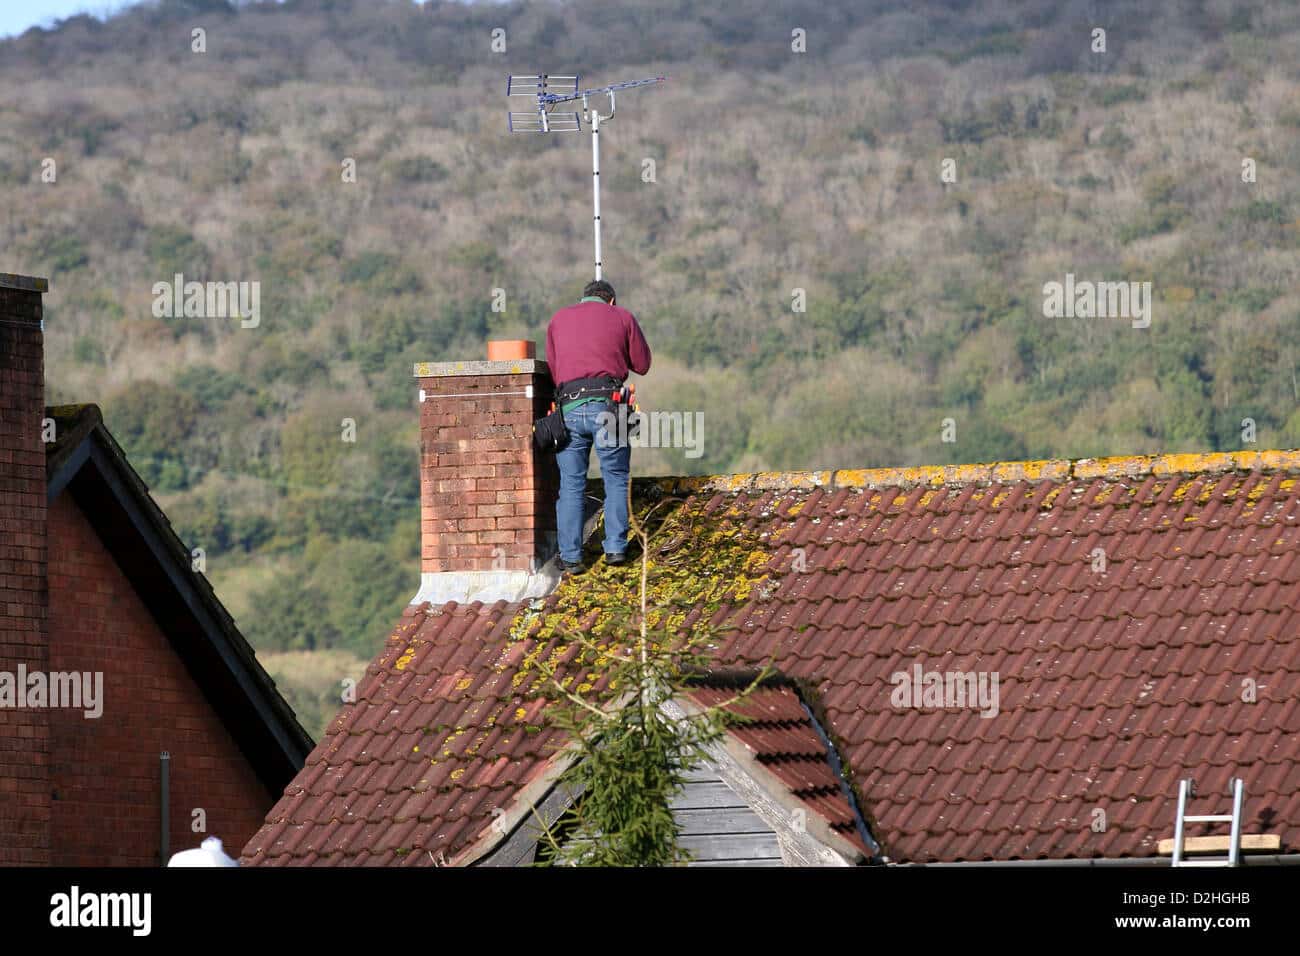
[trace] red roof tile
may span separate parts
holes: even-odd
[[[720,664],[773,665],[813,690],[876,839],[893,861],[1146,856],[1172,831],[1177,780],[1194,776],[1208,812],[1223,812],[1230,777],[1243,777],[1247,794],[1245,832],[1278,833],[1285,853],[1300,843],[1300,494],[1291,470],[1180,474],[1174,465],[1143,461],[1040,468],[1048,479],[1034,481],[1035,463],[991,466],[971,481],[961,469],[943,471],[947,485],[927,486],[900,469],[896,485],[775,488],[764,478],[727,493],[700,482],[672,519],[683,545],[655,557],[707,579],[716,542],[709,528],[758,536],[768,574],[743,589],[720,581],[685,619],[734,623],[715,651]],[[265,864],[429,863],[461,858],[500,811],[513,812],[522,789],[543,777],[561,740],[545,723],[543,702],[527,697],[529,656],[557,652],[556,638],[545,631],[559,604],[600,585],[582,578],[568,581],[537,610],[506,604],[409,608],[351,704],[344,708],[244,853],[243,863]],[[735,731],[771,769],[844,834],[852,835],[848,804],[833,786],[834,775],[787,700],[762,691],[772,718]],[[986,719],[972,708],[893,707],[891,676],[920,664],[925,671],[997,674],[999,713]],[[1105,813],[1105,831],[1092,831],[1097,809]]]

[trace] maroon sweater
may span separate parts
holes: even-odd
[[[633,314],[627,310],[596,299],[585,299],[578,303],[558,310],[550,320],[547,333],[546,355],[554,383],[559,384],[577,379],[608,375],[624,381],[630,371],[642,375],[648,373],[651,363],[651,351]]]

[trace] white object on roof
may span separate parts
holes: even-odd
[[[173,855],[168,862],[168,867],[235,867],[239,865],[236,860],[225,854],[222,841],[213,835],[202,841],[200,848],[181,851]]]

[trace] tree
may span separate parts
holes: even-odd
[[[693,677],[709,665],[705,649],[723,629],[703,624],[682,630],[671,613],[658,613],[651,605],[651,535],[634,514],[630,525],[641,546],[637,604],[612,607],[613,633],[625,635],[606,644],[574,629],[564,635],[577,645],[577,656],[566,666],[539,660],[554,706],[549,710],[550,720],[567,734],[577,754],[559,783],[580,796],[557,827],[544,827],[544,861],[554,865],[609,866],[668,866],[686,863],[691,855],[678,845],[679,827],[670,808],[672,799],[683,787],[691,771],[705,760],[708,746],[721,737],[727,725],[744,719],[732,711],[769,674],[766,666],[728,701],[675,718],[665,713],[664,704],[685,694]],[[573,688],[576,673],[583,674],[583,683]]]

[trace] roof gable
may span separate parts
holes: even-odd
[[[46,448],[47,496],[52,501],[62,494],[71,494],[153,616],[269,790],[277,793],[302,767],[312,743],[205,578],[192,569],[190,554],[105,426],[99,409],[94,404],[50,407],[46,414],[55,421],[57,440]]]
[[[721,739],[706,746],[703,760],[689,773],[686,788],[674,798],[673,813],[682,829],[682,847],[692,851],[692,841],[717,851],[716,843],[732,844],[715,861],[748,859],[748,854],[733,855],[737,849],[750,850],[766,842],[772,864],[844,866],[867,861],[879,852],[847,781],[841,776],[839,758],[794,684],[777,676],[765,678],[742,702],[729,703],[740,687],[748,687],[758,675],[753,671],[708,676],[694,683],[683,698],[663,703],[665,715],[676,720],[705,708],[723,706],[744,720],[729,726]],[[529,864],[543,843],[543,825],[553,831],[579,795],[559,779],[570,761],[552,758],[546,772],[550,788],[540,800],[516,801],[514,814],[501,813],[493,829],[498,837],[484,856],[466,853],[462,861],[497,866]],[[743,807],[750,824],[741,830],[712,831],[707,828],[721,819],[734,823],[734,808]],[[717,791],[724,793],[725,806],[708,795]]]

